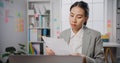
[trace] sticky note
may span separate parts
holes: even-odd
[[[0,7],[4,8],[2,7],[4,7],[4,3],[2,2],[0,2]]]

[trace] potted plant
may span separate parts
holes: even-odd
[[[1,59],[0,62],[1,63],[3,63]]]
[[[2,58],[8,57],[7,58],[11,55],[23,55],[27,54],[25,49],[25,45],[23,44],[17,44],[20,46],[20,50],[18,51],[16,51],[16,48],[12,46],[13,47],[8,47],[5,49],[5,53],[3,55],[2,53]],[[9,60],[7,59],[6,63],[9,63]]]

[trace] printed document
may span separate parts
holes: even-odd
[[[56,38],[44,37],[45,36],[42,37],[45,42],[46,46],[48,46],[48,48],[52,49],[55,53],[55,55],[67,55],[71,54],[70,51],[70,49],[67,43],[67,42],[64,41],[64,39],[60,39]]]

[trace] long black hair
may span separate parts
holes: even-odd
[[[77,6],[81,8],[85,11],[85,17],[89,17],[89,8],[88,3],[87,3],[83,1],[81,1],[77,2],[79,1],[75,2],[75,3],[71,5],[70,10],[70,12],[72,8]],[[88,23],[86,22],[83,24],[86,25]]]

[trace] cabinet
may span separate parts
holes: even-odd
[[[44,49],[45,45],[44,47],[44,42],[42,38],[42,36],[45,36],[50,37],[51,35],[51,1],[49,0],[28,0],[27,3],[27,32],[28,36],[27,34],[28,38],[28,48],[29,54],[44,54]]]

